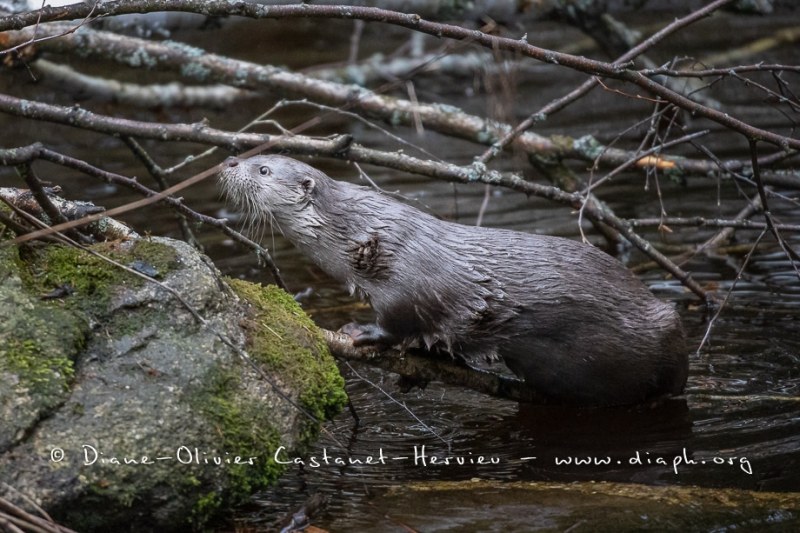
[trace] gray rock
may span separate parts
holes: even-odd
[[[25,507],[19,491],[64,523],[81,531],[153,528],[165,530],[199,526],[226,504],[242,499],[275,480],[282,470],[272,458],[279,445],[298,452],[316,437],[319,423],[301,414],[294,403],[321,419],[336,412],[344,401],[343,382],[316,329],[288,295],[276,289],[221,278],[213,265],[184,242],[155,238],[97,246],[123,264],[142,261],[164,284],[173,289],[206,321],[203,325],[166,289],[126,273],[77,249],[51,246],[16,257],[16,248],[3,248],[0,266],[0,475],[0,495]],[[68,282],[73,294],[43,301],[38,297]],[[247,351],[266,378],[221,339]],[[276,382],[287,400],[266,381]]]

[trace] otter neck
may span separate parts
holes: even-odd
[[[346,284],[351,291],[359,285],[354,277],[347,254],[343,247],[343,241],[348,243],[351,237],[331,230],[333,224],[328,220],[318,217],[306,217],[306,223],[302,225],[297,224],[297,216],[286,220],[277,219],[284,237],[288,240],[304,255],[310,259],[320,268],[333,278],[342,283]],[[313,204],[304,209],[314,209]]]

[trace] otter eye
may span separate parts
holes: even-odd
[[[271,174],[270,168],[267,166],[261,166],[259,169],[259,171],[262,176],[266,176]]]

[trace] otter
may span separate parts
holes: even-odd
[[[247,159],[227,158],[219,175],[225,195],[246,213],[253,224],[269,222],[310,259],[351,291],[369,300],[377,316],[376,325],[347,325],[343,330],[353,338],[354,344],[409,345],[416,342],[473,360],[501,358],[508,368],[551,403],[585,406],[631,405],[682,393],[688,375],[688,356],[681,320],[672,306],[657,299],[622,263],[592,245],[558,237],[467,225],[441,220],[369,188],[339,181],[304,163],[281,155],[261,155]]]

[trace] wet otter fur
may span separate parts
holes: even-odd
[[[356,343],[409,344],[418,340],[429,348],[442,348],[470,359],[499,357],[516,374],[552,403],[593,406],[626,405],[681,393],[687,380],[688,362],[684,332],[675,309],[654,297],[644,284],[615,259],[595,247],[563,238],[458,224],[439,219],[368,188],[334,180],[311,166],[285,156],[269,155],[246,159],[228,158],[219,177],[226,196],[246,211],[253,224],[271,223],[304,254],[350,290],[368,298],[378,317],[376,326],[346,328]]]

